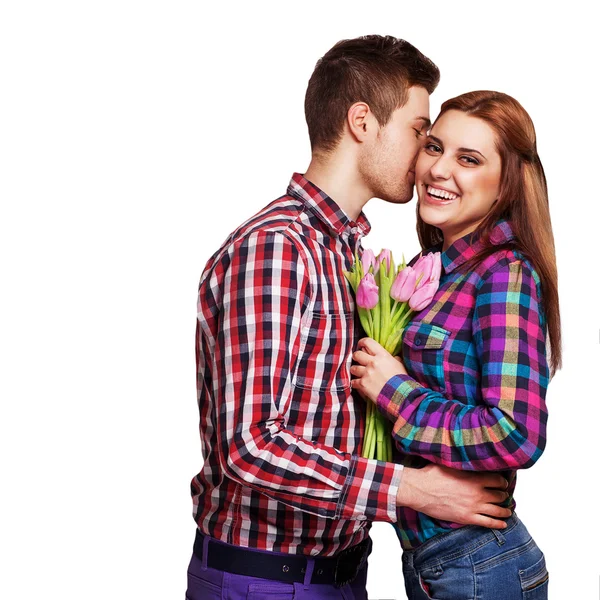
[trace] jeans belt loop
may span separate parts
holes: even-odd
[[[492,532],[496,538],[496,542],[498,546],[500,546],[504,545],[505,541],[505,537],[501,532],[501,531],[496,529],[492,529]]]

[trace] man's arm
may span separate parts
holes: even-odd
[[[300,351],[301,321],[310,296],[310,285],[305,263],[294,242],[282,233],[257,231],[237,242],[221,260],[225,273],[222,305],[214,356],[203,358],[211,363],[211,371],[215,374],[213,387],[216,400],[216,420],[220,445],[216,450],[223,470],[230,478],[279,501],[307,512],[330,518],[382,520],[392,522],[396,520],[396,498],[403,466],[361,458],[300,436],[287,426],[293,394],[292,377]]]
[[[435,518],[452,522],[498,529],[506,528],[506,522],[499,520],[510,517],[512,510],[497,505],[507,500],[508,494],[502,490],[507,490],[508,482],[498,473],[481,473],[461,471],[437,465],[431,464],[421,469],[405,468],[400,489],[397,498],[398,506],[406,506]]]

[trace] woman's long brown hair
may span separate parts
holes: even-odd
[[[550,347],[550,367],[552,376],[562,365],[560,316],[555,248],[549,209],[547,185],[543,167],[537,152],[535,130],[531,119],[526,111],[514,98],[502,93],[490,91],[474,91],[450,99],[443,103],[439,117],[449,110],[457,110],[485,121],[496,133],[496,142],[502,165],[499,198],[475,232],[483,242],[483,249],[467,264],[470,269],[500,248],[490,242],[489,237],[494,225],[503,218],[510,222],[515,238],[508,247],[519,252],[531,261],[541,280],[542,296],[541,303],[546,317]],[[436,227],[425,223],[421,218],[417,207],[417,231],[423,251],[443,241],[442,231]]]

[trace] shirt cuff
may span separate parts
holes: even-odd
[[[351,462],[348,476],[341,492],[335,517],[340,519],[382,521],[393,523],[397,522],[397,495],[401,480],[403,469],[402,465],[353,456]]]
[[[420,384],[408,375],[400,374],[392,377],[384,386],[377,399],[377,406],[380,412],[390,420],[395,422],[399,414],[402,402],[408,398],[414,391],[421,388]]]

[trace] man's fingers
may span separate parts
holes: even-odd
[[[493,504],[500,504],[504,502],[509,496],[507,492],[496,490],[486,489],[483,498],[484,501]]]
[[[505,490],[508,488],[508,482],[505,478],[500,475],[496,473],[489,473],[482,477],[481,482],[484,486],[484,487],[496,489]]]
[[[507,526],[506,522],[484,515],[475,515],[474,519],[472,524],[478,525],[484,527],[492,529],[505,529]]]
[[[488,504],[481,512],[489,516],[503,519],[508,518],[512,515],[511,510],[504,507],[497,506],[496,504]]]

